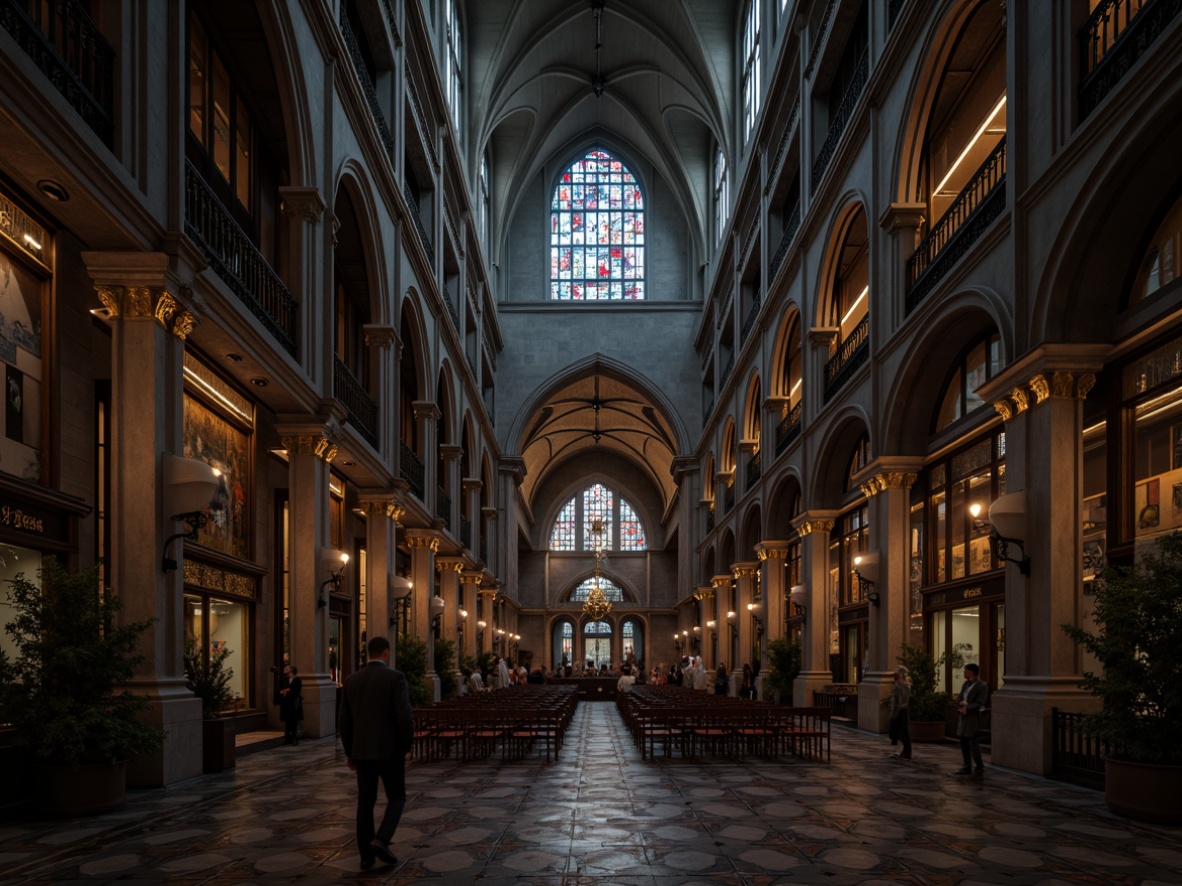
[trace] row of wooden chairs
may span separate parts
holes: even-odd
[[[522,759],[535,751],[547,761],[557,761],[567,728],[577,705],[577,694],[572,686],[537,686],[528,684],[452,699],[415,711],[415,736],[412,758],[427,763],[448,759],[460,761],[486,759],[499,751],[502,760]]]
[[[830,711],[826,708],[795,708],[712,695],[672,686],[655,687],[641,686],[619,694],[617,704],[643,759],[671,758],[675,756],[692,759],[704,756],[742,758],[750,756],[773,759],[788,756],[830,763]]]

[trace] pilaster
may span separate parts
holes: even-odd
[[[395,531],[402,509],[393,496],[387,493],[363,492],[359,504],[366,517],[366,584],[367,590],[365,635],[367,640],[377,636],[383,636],[394,643],[392,619],[395,603],[390,594],[389,577],[394,574],[395,558]]]
[[[735,696],[742,681],[742,663],[751,663],[750,658],[759,658],[753,652],[756,634],[754,618],[758,616],[749,609],[747,605],[762,601],[757,599],[759,561],[733,563],[731,569],[735,580],[734,619],[738,633],[737,655],[732,649],[733,658],[730,662],[731,678],[730,695]]]
[[[801,581],[805,588],[806,603],[802,633],[802,670],[795,682],[793,690],[794,704],[801,706],[811,706],[814,691],[833,682],[830,655],[831,651],[836,652],[837,636],[835,609],[830,605],[829,590],[828,550],[830,535],[839,512],[812,510],[799,515],[791,522],[802,539],[801,560]]]

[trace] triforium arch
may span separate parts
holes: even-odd
[[[752,442],[756,444],[753,450],[758,451],[761,438],[762,424],[762,386],[760,377],[757,372],[753,372],[749,380],[743,410],[743,430],[741,442]]]
[[[796,533],[791,521],[804,510],[801,479],[794,469],[779,475],[767,499],[763,539],[787,539]]]
[[[826,250],[826,255],[818,281],[817,314],[818,326],[834,330],[830,352],[835,353],[848,343],[865,339],[871,297],[869,224],[864,202],[858,200],[848,203],[839,214]]]
[[[773,360],[768,383],[768,395],[784,401],[782,413],[786,416],[801,402],[802,384],[802,345],[803,341],[801,315],[798,306],[790,302],[780,322],[773,353]]]

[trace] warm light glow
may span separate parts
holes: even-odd
[[[754,611],[756,607],[757,606],[753,603],[748,603],[747,606],[748,611]]]
[[[487,622],[483,620],[479,620],[478,619],[477,624],[479,628],[483,629],[487,627]]]
[[[676,642],[679,638],[680,640],[680,635],[675,631],[673,635]]]
[[[464,609],[460,609],[459,613],[461,617],[466,619],[468,616],[468,611]]]
[[[707,623],[707,627],[711,628],[715,628],[716,622],[713,620],[709,620]]]
[[[253,424],[253,416],[241,409],[238,404],[230,400],[219,391],[209,384],[198,374],[186,365],[183,369],[183,374],[185,379],[204,394],[212,399],[218,404],[241,418],[249,424]]]
[[[855,556],[853,563],[855,567],[861,564],[863,558],[861,555]]]
[[[790,391],[790,397],[795,396],[797,392],[800,388],[802,384],[802,379],[798,379],[792,387]]]
[[[26,233],[23,236],[24,242],[33,249],[39,251],[42,249],[42,244],[35,239],[30,234]]]
[[[969,511],[972,517],[975,519],[981,514],[982,506],[978,503],[974,503],[969,507]]]
[[[841,325],[844,326],[849,319],[854,313],[863,300],[868,296],[868,284],[862,291],[843,317],[842,316]]]
[[[727,616],[729,618],[734,618],[737,612],[733,611],[728,611]]]
[[[1007,96],[1003,94],[988,116],[985,121],[973,136],[949,169],[935,190],[935,194],[941,193],[949,180],[953,175],[958,167],[972,151],[978,141],[989,129],[993,121],[1005,106]]]

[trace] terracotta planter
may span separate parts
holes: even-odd
[[[126,761],[112,764],[86,764],[76,768],[63,765],[33,764],[34,782],[37,810],[46,815],[56,817],[74,817],[98,814],[123,807],[126,797]]]
[[[946,733],[946,722],[942,721],[912,721],[909,725],[909,731],[912,742],[924,743],[939,742],[944,740]]]
[[[1182,824],[1182,765],[1150,764],[1130,762],[1105,757],[1105,790],[1107,805],[1116,814],[1139,820],[1168,824]]]
[[[203,771],[207,773],[220,772],[235,766],[236,760],[236,724],[233,718],[203,720]]]

